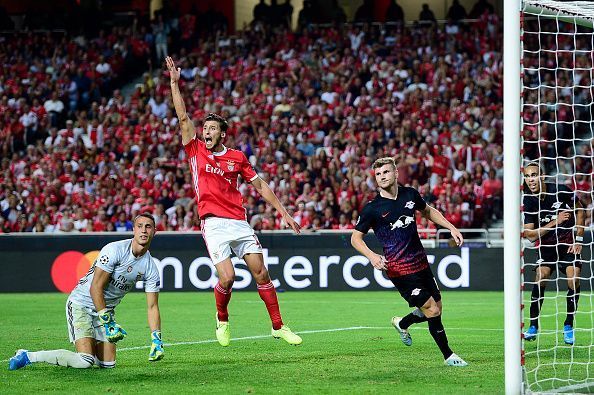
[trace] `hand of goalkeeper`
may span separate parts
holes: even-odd
[[[106,332],[106,336],[109,342],[115,343],[123,339],[127,336],[127,332],[119,325],[115,322],[112,310],[104,309],[100,311],[99,310],[98,315],[99,321],[103,324]]]
[[[160,360],[164,357],[164,353],[163,344],[161,337],[161,330],[156,330],[152,332],[151,337],[152,340],[151,349],[148,360],[152,362]]]

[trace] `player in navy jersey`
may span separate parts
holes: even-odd
[[[431,334],[443,355],[446,366],[467,366],[466,362],[451,350],[441,319],[442,308],[441,295],[436,282],[430,269],[426,253],[418,235],[415,219],[415,211],[419,211],[428,219],[440,226],[449,229],[457,245],[462,246],[463,236],[440,212],[426,204],[416,189],[397,185],[398,171],[393,158],[382,158],[375,161],[372,167],[379,190],[375,199],[367,204],[362,210],[351,239],[351,243],[355,249],[368,258],[375,269],[384,271],[410,306],[418,308],[403,318],[393,316],[392,324],[399,333],[403,343],[408,346],[412,345],[412,339],[408,330],[410,325],[427,321]],[[371,228],[384,247],[384,255],[379,255],[370,249],[362,238]]]
[[[538,259],[534,268],[536,276],[531,295],[530,316],[530,325],[523,338],[528,341],[535,340],[538,333],[538,319],[544,298],[544,294],[547,282],[557,267],[567,276],[568,288],[566,302],[567,314],[564,324],[563,337],[566,344],[573,345],[575,341],[573,326],[580,293],[580,283],[579,278],[582,266],[580,254],[582,249],[585,217],[583,207],[573,191],[566,186],[546,183],[544,173],[537,162],[530,162],[524,167],[525,193],[523,200],[524,212],[524,236],[537,244],[538,252]],[[574,228],[576,228],[576,236],[574,237]]]

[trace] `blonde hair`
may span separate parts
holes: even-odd
[[[373,163],[372,168],[374,170],[388,164],[391,164],[393,168],[396,168],[396,164],[394,158],[390,157],[384,157],[378,159]]]

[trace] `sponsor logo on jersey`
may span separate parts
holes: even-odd
[[[408,201],[405,205],[405,208],[409,209],[413,209],[415,205],[416,204],[412,201]]]
[[[416,288],[412,290],[411,295],[412,296],[418,296],[420,293],[421,289],[417,288]]]
[[[562,203],[563,202],[555,202],[552,206],[552,208],[557,209],[559,209],[561,207]]]
[[[548,215],[544,217],[539,221],[546,223],[550,223],[549,222],[556,219],[557,217],[557,215]]]
[[[394,230],[398,228],[405,228],[409,226],[414,220],[412,216],[408,216],[402,215],[394,223],[390,223],[391,226],[391,230]]]
[[[224,171],[217,167],[213,167],[212,165],[208,164],[206,164],[206,168],[205,169],[207,173],[210,173],[217,174],[224,177],[225,173]]]
[[[140,273],[140,271],[137,275],[135,282],[137,282],[141,280],[143,278],[144,274],[145,273]]]
[[[382,214],[383,219],[384,218],[388,216],[390,212],[385,212],[387,213]]]

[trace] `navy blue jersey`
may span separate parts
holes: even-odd
[[[559,212],[565,211],[569,211],[573,212],[576,207],[577,201],[575,193],[570,189],[563,185],[557,185],[550,183],[545,183],[545,192],[537,194],[525,194],[523,198],[524,212],[524,220],[525,224],[534,224],[534,229],[537,229],[548,224],[551,220],[555,220]],[[538,241],[540,245],[555,245],[559,243],[573,244],[573,229],[575,226],[575,216],[572,214],[568,220],[558,225],[558,228],[549,231],[541,237]]]
[[[415,188],[399,186],[396,200],[383,197],[379,194],[363,208],[355,229],[365,234],[372,228],[378,240],[382,243],[387,264],[387,277],[398,277],[418,272],[429,266],[426,253],[420,240],[417,230],[415,218],[415,210],[423,211],[427,205]]]

